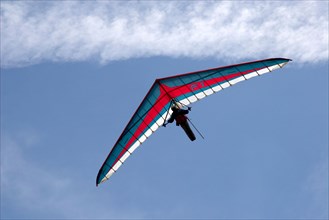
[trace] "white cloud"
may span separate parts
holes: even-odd
[[[211,57],[221,59],[237,60],[251,58],[284,57],[291,58],[298,62],[315,62],[328,61],[328,10],[327,3],[319,1],[310,2],[300,1],[242,2],[238,1],[190,2],[118,2],[108,1],[92,2],[58,1],[47,3],[33,1],[29,2],[1,2],[1,66],[6,68],[29,65],[45,61],[64,62],[96,60],[102,63],[118,60],[141,57],[158,56],[201,58]]]

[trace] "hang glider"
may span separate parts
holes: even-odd
[[[284,66],[291,60],[284,58],[272,58],[263,60],[244,63],[221,67],[190,73],[183,74],[159,79],[156,79],[148,92],[132,117],[125,128],[101,167],[97,176],[96,185],[108,180],[112,174],[116,172],[119,168],[130,155],[160,127],[164,124],[167,118],[171,116],[172,112],[170,108],[173,99],[186,106],[190,104],[245,80],[271,72]]]

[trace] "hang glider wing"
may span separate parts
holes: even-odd
[[[134,151],[138,147],[159,128],[172,113],[170,107],[172,98],[185,105],[188,105],[199,100],[231,86],[237,83],[272,71],[281,68],[292,60],[283,58],[272,58],[270,59],[262,60],[222,67],[164,78],[156,79],[152,86],[115,144],[99,171],[96,182],[97,185],[102,182],[106,181],[124,162]]]

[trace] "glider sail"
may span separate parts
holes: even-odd
[[[99,171],[97,176],[96,185],[107,180],[141,144],[157,130],[169,118],[172,113],[170,107],[173,99],[185,105],[188,105],[231,86],[237,83],[272,71],[281,68],[292,60],[284,58],[271,58],[262,60],[222,67],[174,76],[158,79],[157,78],[125,128],[106,159]]]

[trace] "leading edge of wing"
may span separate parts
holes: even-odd
[[[209,96],[243,81],[247,80],[256,76],[260,76],[266,73],[271,72],[276,69],[284,67],[290,60],[285,58],[271,58],[267,59],[225,66],[194,72],[187,73],[158,79],[160,83],[170,97],[178,101],[184,105],[188,105]]]
[[[280,60],[280,61],[284,61],[288,62],[293,60],[292,59],[286,58],[269,58],[267,59],[258,60],[247,62],[246,62],[235,64],[224,66],[217,67],[203,70],[196,71],[184,73],[183,74],[179,74],[167,77],[165,77],[157,79],[159,81],[165,80],[173,78],[180,77],[196,73],[200,73],[202,72],[215,70],[227,68],[233,67],[241,65],[250,64],[260,62]]]
[[[161,88],[161,87],[157,79],[155,81],[147,93],[131,118],[115,144],[104,162],[98,173],[96,181],[96,185],[108,179],[123,163],[132,153],[139,146],[152,134],[161,126],[165,120],[166,116],[171,116],[167,112],[170,107],[170,99]]]

